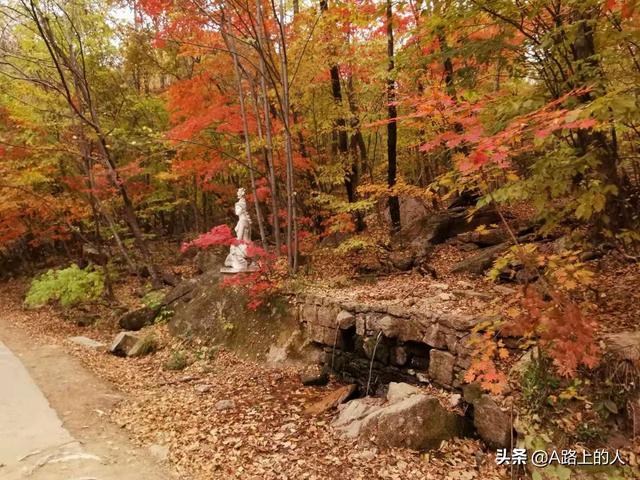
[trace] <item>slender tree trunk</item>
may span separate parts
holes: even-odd
[[[267,85],[266,66],[262,55],[260,55],[259,67],[260,69],[260,94],[262,101],[265,130],[265,150],[269,173],[269,179],[271,194],[273,222],[273,226],[276,248],[276,255],[280,255],[282,246],[279,216],[278,193],[273,155],[272,123],[271,122]],[[265,51],[266,41],[266,34],[261,0],[256,0],[256,8],[257,12],[259,43],[261,48]]]
[[[593,148],[599,163],[597,169],[605,184],[615,185],[618,190],[617,194],[608,194],[605,208],[609,227],[620,228],[626,223],[626,213],[621,199],[625,197],[623,191],[626,187],[619,174],[618,169],[619,158],[615,138],[615,129],[612,129],[612,142],[604,132],[591,129],[580,129],[577,133],[581,153],[586,154],[589,147]],[[578,13],[575,38],[572,48],[575,61],[577,65],[576,82],[578,86],[591,88],[591,90],[581,95],[580,100],[586,103],[603,94],[604,87],[602,81],[599,77],[599,63],[596,53],[592,15],[589,11]]]
[[[280,78],[282,87],[281,110],[281,115],[284,127],[286,172],[287,200],[287,247],[289,267],[295,273],[298,261],[296,224],[294,168],[293,161],[293,146],[290,119],[291,115],[289,91],[288,66],[286,38],[284,29],[285,15],[285,11],[284,0],[280,0],[278,12],[279,22],[280,72]]]
[[[388,186],[390,190],[396,185],[397,177],[397,109],[396,104],[395,81],[393,77],[395,68],[394,55],[393,14],[391,0],[386,0],[387,41],[388,69],[387,91],[388,113],[387,136],[388,178]],[[395,233],[399,231],[401,227],[399,199],[395,194],[391,193],[388,202],[389,211],[391,222],[391,232]]]

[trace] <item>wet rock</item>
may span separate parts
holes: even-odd
[[[120,332],[115,338],[112,344],[109,349],[110,353],[111,353],[117,356],[130,356],[132,352],[140,340],[138,336],[130,332]]]
[[[152,308],[144,306],[144,307],[130,311],[121,316],[118,322],[119,325],[122,329],[132,331],[137,331],[143,328],[144,326],[152,324],[154,319],[158,312],[159,308]]]
[[[512,427],[510,415],[502,410],[494,400],[487,394],[483,395],[473,403],[474,409],[474,425],[480,437],[490,446],[494,448],[504,448],[509,446],[511,442]]]

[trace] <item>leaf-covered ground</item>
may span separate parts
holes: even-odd
[[[246,479],[384,478],[389,479],[505,479],[506,472],[496,467],[492,454],[479,441],[468,439],[446,442],[438,450],[424,453],[400,449],[381,451],[373,447],[335,438],[330,427],[331,414],[313,417],[302,414],[305,407],[336,387],[302,387],[296,370],[269,369],[239,358],[229,352],[181,345],[169,337],[164,326],[150,327],[163,349],[145,358],[124,359],[76,346],[67,340],[69,336],[80,334],[105,341],[110,340],[113,334],[112,322],[103,322],[94,327],[82,328],[60,317],[52,307],[30,312],[22,309],[23,287],[19,282],[4,285],[0,297],[0,316],[28,332],[36,342],[62,342],[92,370],[113,383],[127,394],[127,399],[111,415],[112,419],[129,433],[141,445],[165,445],[169,447],[168,463],[186,480],[239,478]],[[176,350],[185,352],[191,364],[183,371],[168,371],[163,366]],[[216,409],[219,400],[234,400],[234,406],[226,410]]]

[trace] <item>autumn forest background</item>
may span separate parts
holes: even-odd
[[[500,283],[512,290],[490,321],[477,327],[472,362],[463,379],[497,396],[516,392],[516,405],[547,419],[542,425],[568,429],[565,442],[606,442],[615,420],[622,447],[632,450],[639,416],[637,351],[622,375],[602,367],[611,365],[603,338],[638,331],[638,261],[640,257],[640,7],[635,0],[291,0],[0,0],[0,277],[53,282],[30,292],[33,305],[57,300],[63,303],[117,305],[121,286],[136,281],[142,296],[178,283],[192,255],[202,249],[225,249],[232,241],[236,190],[245,187],[253,226],[253,255],[262,268],[231,283],[246,292],[248,311],[267,309],[273,296],[306,288],[377,288],[404,296],[424,280],[443,282],[460,273],[480,291]],[[523,338],[518,350],[537,349],[539,366],[514,387],[509,371],[513,358],[503,337]],[[590,413],[576,417],[588,396]]]

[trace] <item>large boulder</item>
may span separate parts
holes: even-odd
[[[400,382],[391,382],[388,387],[386,398],[389,403],[396,403],[404,400],[408,398],[413,395],[421,394],[421,390],[415,386]]]
[[[406,225],[394,239],[394,243],[412,244],[415,245],[428,243],[433,244],[439,244],[444,242],[448,239],[465,232],[469,232],[475,230],[478,226],[496,223],[500,220],[498,215],[494,209],[487,208],[479,210],[470,218],[469,213],[465,207],[456,207],[454,208],[437,212]]]
[[[490,446],[496,448],[505,448],[510,446],[512,433],[512,422],[509,414],[501,409],[491,396],[484,394],[480,398],[473,402],[474,412],[474,425],[479,436]]]
[[[155,308],[145,307],[147,306],[127,312],[119,318],[118,323],[122,329],[132,331],[137,331],[148,325],[152,324],[160,308],[160,307]]]
[[[219,270],[223,265],[224,259],[228,251],[221,247],[214,247],[201,250],[195,255],[193,262],[198,273],[206,273],[212,271]]]
[[[197,277],[188,282],[183,282],[167,295],[163,303],[170,303],[173,314],[168,324],[169,332],[173,335],[185,338],[198,337],[211,344],[222,345],[243,355],[259,360],[265,360],[271,347],[284,347],[300,327],[295,314],[295,310],[286,297],[275,296],[264,301],[258,309],[254,310],[247,308],[249,299],[243,289],[223,284],[224,275],[217,268]],[[298,343],[289,345],[283,353],[293,361],[298,354]]]
[[[369,421],[365,422],[362,429],[362,435],[375,438],[375,443],[381,447],[401,447],[419,450],[424,450],[437,448],[443,440],[459,436],[462,431],[463,419],[454,413],[448,411],[442,407],[436,397],[421,394],[411,396],[399,402],[391,404],[383,409],[377,414],[371,416]]]
[[[399,447],[420,450],[437,448],[442,441],[462,434],[464,422],[463,418],[443,408],[436,397],[411,391],[406,393],[406,398],[396,400],[394,392],[394,401],[383,405],[374,399],[367,398],[355,400],[346,404],[334,421],[333,426],[339,434],[351,438],[359,438],[364,441],[371,441],[380,447],[387,448]]]

